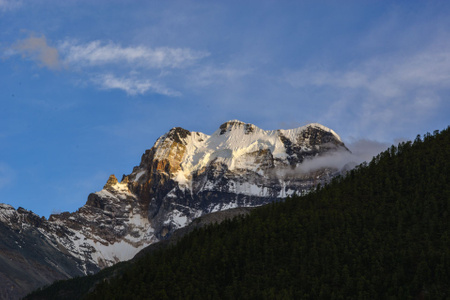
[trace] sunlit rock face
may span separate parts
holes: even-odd
[[[163,238],[174,230],[185,225],[195,218],[203,214],[239,206],[257,206],[297,193],[307,192],[313,185],[327,180],[338,171],[325,166],[309,172],[302,172],[302,162],[319,156],[341,151],[349,152],[337,134],[331,130],[319,124],[312,124],[294,129],[265,131],[253,125],[236,120],[232,120],[221,125],[218,130],[211,135],[174,128],[158,139],[153,147],[145,152],[138,167],[128,176],[130,189],[139,199],[147,213],[157,238]]]
[[[131,174],[124,175],[120,182],[114,175],[110,176],[102,190],[89,195],[86,204],[75,212],[51,215],[47,220],[23,209],[16,210],[8,205],[0,206],[0,225],[14,237],[23,237],[22,248],[5,246],[0,255],[22,255],[23,259],[30,261],[30,254],[19,249],[36,247],[46,249],[42,255],[34,258],[37,263],[57,271],[52,278],[39,281],[39,276],[32,280],[37,284],[46,284],[49,280],[93,273],[102,268],[133,257],[138,251],[155,242],[169,237],[176,229],[186,226],[194,219],[205,214],[237,207],[253,207],[284,198],[295,193],[300,194],[305,193],[315,185],[326,181],[340,171],[326,166],[304,169],[305,162],[310,162],[319,157],[348,150],[334,131],[319,124],[311,124],[295,129],[265,131],[252,124],[232,120],[223,124],[211,135],[190,131],[177,127],[160,137],[151,148],[143,154],[139,166],[134,167]],[[42,243],[35,243],[33,236],[38,236]],[[48,259],[50,255],[57,262]]]

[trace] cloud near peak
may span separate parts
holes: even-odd
[[[285,169],[277,170],[278,176],[288,176],[286,177],[301,175],[305,174],[325,168],[333,168],[340,170],[350,169],[364,162],[370,162],[375,156],[389,148],[389,144],[372,140],[364,139],[359,139],[347,144],[351,152],[345,150],[341,150],[328,154],[322,156],[318,156],[306,159],[294,169]]]

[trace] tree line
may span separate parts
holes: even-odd
[[[360,166],[303,196],[295,196],[255,209],[248,217],[240,217],[194,231],[172,247],[153,253],[126,267],[115,276],[103,279],[84,299],[450,299],[450,226],[449,217],[450,195],[450,128],[416,137],[414,141],[401,143],[388,149]]]

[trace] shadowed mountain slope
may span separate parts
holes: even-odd
[[[120,274],[99,284],[85,299],[137,299],[276,299],[445,299],[450,298],[450,222],[450,128],[420,137],[413,142],[402,143],[378,155],[368,164],[364,164],[351,171],[344,177],[336,178],[329,184],[301,197],[296,196],[255,209],[246,217],[227,221],[195,230],[183,238],[173,247],[145,255],[125,268]]]

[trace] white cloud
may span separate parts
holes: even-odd
[[[209,55],[209,53],[185,48],[176,48],[164,47],[150,48],[142,46],[130,47],[123,47],[112,42],[106,43],[99,41],[95,41],[85,44],[78,44],[74,42],[65,41],[59,47],[60,51],[64,54],[65,60],[70,64],[90,66],[111,65],[127,64],[132,67],[139,68],[149,68],[153,69],[168,68],[179,68],[188,66],[201,59]]]
[[[405,95],[413,89],[421,88],[450,87],[450,46],[443,49],[439,47],[433,47],[421,53],[404,57],[396,57],[380,58],[367,61],[361,63],[354,68],[346,71],[327,71],[303,70],[289,73],[286,78],[287,82],[296,87],[302,87],[310,85],[317,86],[330,86],[338,88],[357,89],[363,89],[373,94],[371,95],[391,98]]]
[[[158,83],[154,82],[149,79],[140,79],[133,77],[117,77],[112,74],[105,74],[94,77],[92,81],[96,84],[103,89],[119,89],[125,91],[129,95],[135,95],[144,94],[148,91],[163,95],[170,96],[180,96],[181,94]]]
[[[10,55],[12,54],[11,50],[15,51],[21,54],[25,58],[30,59],[38,63],[41,67],[45,67],[50,69],[55,70],[61,69],[62,65],[59,54],[57,49],[48,45],[47,41],[45,36],[36,37],[33,33],[28,38],[21,40],[17,41],[12,47],[7,54]]]
[[[143,46],[123,47],[112,42],[95,41],[83,44],[67,40],[59,43],[57,48],[49,46],[45,36],[36,37],[33,33],[27,38],[18,41],[3,53],[5,58],[20,54],[24,58],[34,61],[39,65],[54,70],[62,69],[63,65],[66,71],[71,71],[75,74],[83,74],[79,82],[95,85],[101,89],[117,89],[125,91],[129,95],[142,95],[148,92],[169,96],[180,96],[181,93],[160,82],[164,79],[166,83],[170,82],[172,75],[186,79],[186,74],[192,74],[192,66],[210,53],[202,51],[197,51],[187,48],[179,48],[161,47],[151,48]],[[221,71],[226,76],[232,76],[231,71]],[[188,70],[180,71],[181,67]],[[177,69],[176,75],[172,70]]]
[[[386,150],[390,146],[389,144],[367,139],[359,139],[347,144],[347,146],[351,152],[343,151],[339,151],[330,155],[321,156],[306,160],[300,165],[300,169],[304,172],[308,172],[326,167],[333,167],[340,170],[346,167],[351,168],[363,162],[370,162],[373,158],[373,157]]]
[[[187,48],[179,48],[161,47],[151,48],[143,46],[126,47],[110,42],[95,41],[83,44],[71,41],[66,41],[60,44],[58,48],[66,64],[72,69],[77,69],[83,72],[87,72],[91,83],[93,83],[102,89],[117,89],[125,91],[129,96],[142,95],[149,92],[169,96],[180,96],[181,93],[160,83],[162,77],[167,83],[171,74],[170,70],[190,67],[203,58],[210,54],[202,51],[197,51]],[[177,72],[177,76],[183,76],[184,73]],[[128,76],[123,76],[122,73],[128,73]]]
[[[327,91],[331,102],[325,114],[324,121],[330,122],[334,120],[345,119],[354,124],[351,134],[358,136],[360,132],[371,130],[373,138],[384,139],[387,132],[413,125],[420,121],[426,120],[440,107],[443,102],[441,95],[450,89],[450,44],[439,43],[428,47],[415,53],[406,55],[392,54],[356,63],[351,67],[343,71],[306,69],[287,73],[285,80],[292,86],[299,89],[311,87],[318,87],[322,91]]]
[[[364,162],[370,162],[373,158],[373,157],[386,150],[390,145],[386,143],[365,139],[359,139],[347,144],[347,146],[351,152],[344,150],[338,151],[328,155],[314,157],[312,158],[306,159],[294,169],[280,171],[286,176],[295,176],[299,174],[304,174],[324,168],[334,168],[338,170],[346,169],[350,169]]]

